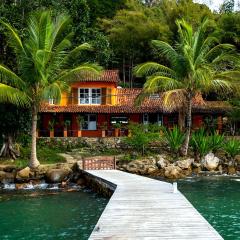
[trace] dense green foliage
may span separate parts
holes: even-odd
[[[240,154],[240,142],[239,140],[231,139],[227,141],[226,142],[223,147],[225,152],[226,152],[228,158],[233,161],[234,164],[234,159],[236,155]]]
[[[130,146],[137,151],[141,152],[143,156],[147,147],[149,143],[156,141],[160,139],[160,129],[158,125],[148,125],[131,123],[128,127],[129,132],[129,136],[125,138],[124,137],[124,142]]]
[[[174,153],[176,157],[179,155],[179,152],[184,140],[185,136],[185,135],[178,127],[174,126],[174,128],[172,130],[164,128],[164,136],[165,140],[169,147],[172,153]]]

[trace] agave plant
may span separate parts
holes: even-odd
[[[221,135],[214,133],[212,134],[207,138],[209,138],[209,142],[211,150],[214,153],[218,152],[216,151],[223,147],[224,141],[224,135]]]
[[[175,155],[177,157],[179,153],[179,151],[182,145],[185,138],[185,134],[181,131],[179,127],[175,126],[174,127],[172,130],[164,128],[164,134],[165,140],[167,143],[170,149]]]
[[[226,152],[227,156],[228,157],[231,162],[232,160],[233,165],[235,165],[235,156],[239,154],[240,154],[240,141],[238,140],[232,139],[227,141],[226,141],[224,145],[223,146],[224,151]]]
[[[192,134],[190,141],[190,145],[192,148],[195,154],[197,160],[199,160],[201,159],[208,153],[212,150],[212,146],[211,146],[209,137],[207,136],[206,135],[205,130],[202,128]]]

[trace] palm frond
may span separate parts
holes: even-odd
[[[85,64],[83,64],[75,68],[69,70],[65,70],[65,71],[61,73],[58,79],[60,81],[70,81],[83,80],[90,75],[92,77],[98,77],[101,75],[102,71],[102,67],[98,66],[100,65],[87,63]]]
[[[161,72],[165,73],[170,76],[176,77],[176,75],[175,71],[163,65],[153,62],[146,62],[146,63],[138,65],[134,68],[134,72],[138,77],[147,76],[151,75],[157,72],[159,73]]]
[[[7,103],[11,103],[20,106],[30,106],[31,102],[31,100],[24,92],[19,90],[19,89],[9,86],[5,84],[0,83],[0,102]]]
[[[161,75],[159,76],[152,76],[148,77],[146,82],[144,85],[144,90],[147,92],[152,93],[162,91],[166,91],[175,89],[180,87],[180,88],[182,87],[182,83],[177,80],[173,78],[167,77]]]
[[[10,45],[14,50],[16,54],[24,50],[24,48],[21,39],[18,34],[16,29],[15,29],[9,24],[1,20],[0,19],[0,24],[2,24],[7,31],[4,31],[4,33],[7,37],[8,38],[8,42]]]
[[[0,65],[0,71],[1,75],[5,77],[4,80],[4,82],[9,84],[14,87],[21,89],[24,89],[26,85],[26,83],[12,71],[6,67],[2,65]]]
[[[164,56],[170,63],[172,67],[176,66],[176,65],[178,62],[179,56],[175,49],[169,44],[163,41],[155,40],[153,40],[152,43],[155,46],[162,56]]]
[[[163,105],[169,110],[177,109],[181,108],[185,105],[186,101],[186,90],[184,89],[175,89],[173,90],[167,91],[163,93],[162,98],[163,96]]]

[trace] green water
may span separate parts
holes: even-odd
[[[74,192],[40,192],[29,191],[22,193],[0,193],[0,240],[42,240],[55,239],[53,240],[69,239],[73,240],[76,239],[83,240],[88,238],[98,220],[108,201],[108,200],[88,191]]]
[[[221,235],[225,240],[236,240],[240,239],[240,179],[235,178],[221,177],[211,177],[207,178],[197,178],[178,181],[178,185],[179,189],[196,208],[209,222]]]

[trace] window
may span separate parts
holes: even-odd
[[[79,88],[79,104],[101,104],[101,89],[96,88]]]
[[[96,130],[97,126],[96,121],[97,123],[97,118],[95,114],[86,114],[88,115],[84,115],[83,131],[84,130]]]
[[[53,98],[49,98],[49,104],[52,105],[54,104],[54,99]]]
[[[143,124],[146,125],[149,123],[149,115],[146,113],[144,113],[143,116]]]
[[[162,126],[163,124],[163,116],[159,114],[156,116],[158,117],[157,121],[159,126]]]

